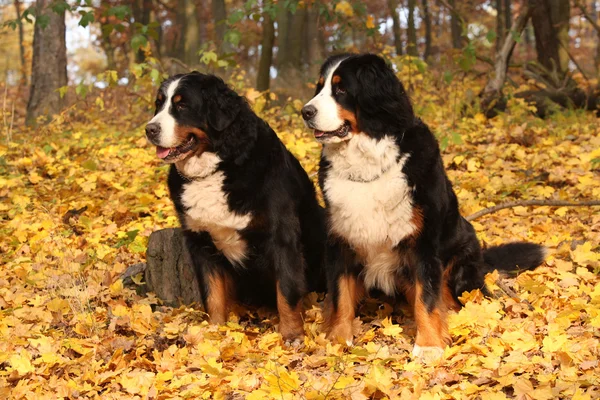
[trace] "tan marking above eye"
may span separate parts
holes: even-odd
[[[324,83],[324,78],[325,77],[321,76],[318,81],[318,84],[323,85]]]
[[[160,92],[157,96],[157,98],[159,101],[163,101],[164,99],[164,95],[161,93]]]
[[[341,82],[341,77],[339,75],[335,75],[334,77],[333,75],[332,82],[333,84],[337,84],[337,83]]]
[[[182,100],[182,99],[181,95],[175,95],[172,100],[174,104],[176,104]]]

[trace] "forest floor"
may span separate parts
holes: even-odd
[[[439,363],[424,364],[410,357],[416,328],[410,311],[368,300],[362,308],[356,345],[348,349],[327,341],[322,332],[322,307],[314,295],[306,300],[305,339],[302,348],[287,348],[274,328],[278,317],[268,312],[240,313],[224,326],[210,326],[199,306],[165,307],[154,296],[140,297],[118,278],[129,265],[145,261],[146,244],[151,231],[178,225],[166,188],[166,166],[162,166],[144,137],[142,126],[151,113],[132,121],[105,110],[95,120],[62,116],[41,130],[15,129],[12,142],[0,137],[0,398],[28,399],[125,398],[157,399],[178,398],[303,399],[371,398],[434,399],[457,398],[581,399],[600,398],[600,208],[519,207],[500,211],[473,221],[479,237],[487,246],[522,239],[546,245],[550,252],[546,264],[515,279],[501,279],[515,293],[508,294],[494,285],[497,275],[487,276],[496,297],[488,300],[475,291],[464,296],[465,307],[448,318],[453,342]],[[507,200],[532,198],[575,200],[600,199],[600,129],[595,115],[565,111],[546,120],[535,119],[524,105],[512,99],[507,113],[490,120],[476,113],[471,117],[459,117],[456,98],[464,98],[466,83],[444,89],[412,90],[417,112],[441,138],[445,164],[465,215]],[[301,101],[289,102],[285,107],[264,110],[255,92],[248,92],[252,102],[314,178],[320,149],[296,114]]]

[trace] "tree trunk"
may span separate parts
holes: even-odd
[[[269,12],[264,12],[262,26],[263,28],[261,46],[261,51],[257,77],[257,89],[260,91],[268,90],[270,85],[270,69],[272,64],[273,50],[275,35],[274,22]]]
[[[393,32],[395,49],[398,56],[403,54],[402,45],[402,37],[400,21],[397,8],[399,3],[399,0],[388,0],[387,2],[390,14],[392,18],[393,24]]]
[[[459,13],[458,15],[456,1],[454,0],[449,0],[449,3],[452,9],[450,10],[451,14],[451,32],[453,48],[457,49],[461,49],[463,44],[462,33],[462,23]]]
[[[496,31],[497,35],[496,42],[496,51],[498,52],[501,48],[504,41],[505,33],[504,28],[505,24],[504,21],[503,4],[504,0],[495,0],[496,14],[497,12],[496,19]]]
[[[23,24],[21,18],[21,5],[19,0],[14,0],[14,4],[17,17],[18,30],[19,36],[19,50],[21,73],[21,81],[25,82],[27,78],[25,61],[24,38],[24,33]]]
[[[185,14],[186,23],[184,37],[186,38],[184,46],[184,60],[187,65],[192,66],[198,64],[199,57],[197,56],[200,49],[199,24],[197,13],[197,5],[195,0],[183,0],[186,9]]]
[[[150,15],[152,7],[152,0],[135,0],[133,3],[133,15],[135,22],[139,23],[146,26],[150,23]],[[135,60],[138,64],[145,60],[145,54],[143,50],[139,49],[136,53]]]
[[[178,30],[175,36],[173,45],[170,49],[169,52],[171,56],[181,60],[185,58],[186,39],[187,27],[187,17],[186,13],[187,9],[185,1],[178,1],[176,11],[176,21]]]
[[[306,19],[306,10],[305,6],[299,5],[294,14],[291,15],[288,24],[287,40],[285,53],[285,57],[280,66],[279,76],[281,80],[286,86],[294,87],[302,82],[302,71],[304,64],[302,59],[303,35]],[[282,45],[280,42],[279,48],[280,50]]]
[[[215,29],[215,41],[223,53],[227,53],[230,49],[230,45],[225,41],[225,36],[227,29],[227,13],[226,9],[225,0],[212,0],[212,12]]]
[[[288,41],[290,49],[290,54],[289,59],[291,64],[298,69],[302,66],[303,61],[302,59],[303,35],[306,19],[306,10],[305,6],[299,5],[296,11],[293,15],[289,29]]]
[[[289,64],[289,47],[288,40],[289,26],[291,18],[291,14],[285,6],[284,2],[278,2],[277,21],[277,64],[279,69],[285,69],[286,65]]]
[[[188,304],[196,302],[201,302],[200,289],[196,274],[189,259],[188,253],[184,243],[184,238],[180,228],[171,228],[153,232],[149,238],[147,253],[147,265],[145,271],[145,281],[149,290],[153,292],[168,305],[176,307],[179,303]]]
[[[321,47],[320,39],[321,31],[319,25],[320,19],[315,5],[313,3],[307,10],[306,15],[305,48],[306,46],[305,56],[308,61],[308,75],[312,78],[317,76],[324,57]]]
[[[414,13],[416,0],[408,0],[408,19],[407,36],[408,40],[407,53],[412,56],[418,57],[416,30]]]
[[[505,30],[508,34],[512,26],[512,15],[511,0],[504,0],[503,6],[504,18],[504,24]]]
[[[495,70],[495,75],[487,83],[484,89],[480,94],[481,102],[481,108],[485,111],[487,116],[493,116],[497,101],[502,98],[502,88],[504,84],[509,63],[512,53],[516,44],[515,36],[511,34],[505,36],[504,42],[500,50],[496,55]],[[519,34],[523,31],[532,13],[531,7],[526,3],[515,23],[515,32]]]
[[[531,0],[533,8],[532,21],[534,29],[537,57],[538,62],[547,70],[551,72],[556,72],[560,81],[562,79],[568,70],[569,57],[568,52],[569,38],[568,33],[570,13],[570,7],[569,0]]]
[[[600,30],[596,30],[596,52],[595,59],[596,75],[598,79],[598,85],[600,85]],[[592,5],[596,11],[594,14],[596,23],[600,22],[600,0],[596,6],[596,1],[592,0]]]
[[[30,96],[27,108],[27,123],[34,126],[38,117],[43,116],[49,117],[61,111],[63,104],[57,89],[67,85],[67,74],[66,45],[65,36],[66,30],[64,13],[59,15],[51,11],[48,7],[50,0],[36,0],[36,15],[47,15],[49,24],[43,29],[40,23],[40,18],[36,18],[34,29],[33,52]]]
[[[423,12],[423,18],[425,26],[425,46],[424,59],[426,60],[432,56],[432,32],[431,17],[429,9],[428,0],[422,0]]]

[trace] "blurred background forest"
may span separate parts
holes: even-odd
[[[270,89],[280,104],[291,97],[309,99],[321,62],[335,52],[375,52],[413,66],[422,73],[426,67],[440,86],[469,76],[480,80],[481,85],[462,102],[483,104],[484,109],[503,108],[502,88],[505,82],[515,88],[527,81],[530,85],[520,95],[538,107],[538,115],[546,114],[544,102],[595,110],[597,106],[598,78],[600,67],[600,0],[416,0],[322,1],[152,0],[82,1],[77,2],[1,0],[0,7],[0,82],[4,120],[36,122],[37,118],[57,113],[82,97],[103,110],[105,101],[123,101],[124,96],[131,99],[130,103],[152,104],[152,91],[142,85],[155,85],[168,75],[193,69],[217,74],[238,83],[237,88],[254,88],[258,93]],[[118,91],[104,92],[108,86],[119,87]],[[251,91],[248,96],[260,96]]]

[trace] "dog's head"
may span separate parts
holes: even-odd
[[[233,124],[242,108],[246,106],[245,101],[232,90],[219,78],[215,76],[193,72],[186,74],[174,76],[163,82],[159,89],[155,102],[155,114],[146,127],[146,136],[151,143],[156,146],[156,153],[159,158],[168,163],[173,163],[187,159],[193,155],[199,156],[206,151],[219,152],[219,148],[227,135],[225,131]]]
[[[362,55],[339,55],[330,57],[322,66],[314,97],[301,109],[306,126],[314,130],[315,139],[323,143],[338,143],[351,139],[354,135],[363,134],[379,139],[386,135],[401,131],[414,121],[413,110],[405,90],[393,71],[382,58],[372,54]]]

